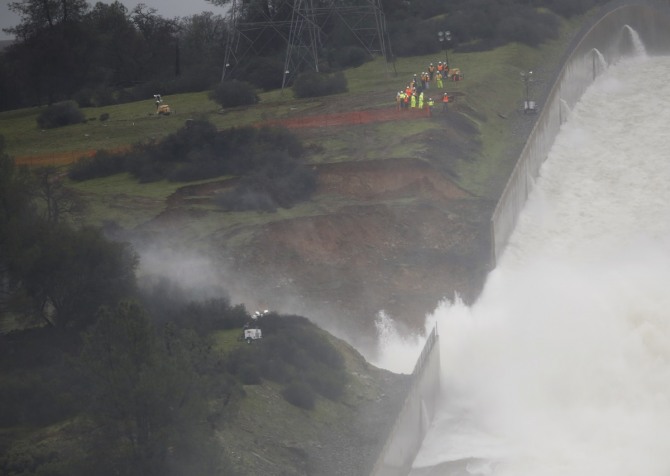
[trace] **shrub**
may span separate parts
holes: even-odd
[[[312,408],[317,394],[334,401],[340,398],[346,386],[347,376],[343,357],[322,332],[305,318],[300,316],[286,316],[270,313],[259,318],[258,323],[263,332],[262,344],[257,346],[246,346],[231,353],[227,361],[227,370],[245,384],[250,379],[255,379],[254,370],[250,370],[250,374],[246,376],[246,366],[250,365],[259,371],[262,378],[286,385],[283,395],[290,403],[303,408]]]
[[[303,409],[310,410],[314,408],[316,399],[316,394],[307,384],[301,381],[293,381],[282,391],[282,395],[287,401],[293,405]]]
[[[500,43],[515,42],[523,43],[534,47],[546,40],[558,37],[559,27],[558,19],[554,14],[548,13],[543,14],[530,10],[519,9],[512,15],[507,15],[499,21],[497,28],[496,36],[500,41]]]
[[[176,302],[170,303],[174,307],[178,307],[171,312],[175,314],[171,319],[183,328],[190,328],[202,335],[206,335],[216,330],[227,329],[241,328],[249,317],[244,307],[240,305],[232,306],[228,298],[217,298],[199,302],[193,301],[186,304],[181,304],[181,308]]]
[[[284,75],[284,60],[276,57],[259,57],[252,58],[244,65],[243,69],[235,73],[236,78],[243,78],[257,87],[266,91],[281,88]]]
[[[372,60],[372,58],[366,50],[362,48],[354,46],[348,46],[350,47],[336,48],[331,51],[328,59],[332,67],[337,68],[357,67],[367,62]]]
[[[239,211],[249,210],[272,211],[279,207],[284,208],[290,208],[299,202],[308,199],[316,188],[316,173],[311,169],[301,164],[282,151],[266,151],[257,157],[259,164],[249,175],[243,178],[235,189],[222,195],[217,201],[224,209]]]
[[[219,83],[209,94],[210,99],[216,102],[224,108],[255,104],[260,100],[254,87],[249,83],[242,81],[232,80]]]
[[[81,123],[85,121],[85,117],[75,101],[66,101],[62,102],[56,103],[46,108],[37,118],[38,126],[43,129],[55,128],[73,124]]]
[[[338,72],[330,75],[310,71],[299,75],[293,86],[294,95],[298,98],[306,98],[323,96],[347,92],[347,82],[346,78],[342,72]]]
[[[109,113],[105,113],[107,112],[103,113],[99,116],[99,121],[103,122],[108,120],[110,116]]]
[[[67,176],[73,180],[80,181],[109,176],[124,172],[126,168],[125,165],[125,159],[123,155],[116,155],[100,149],[93,157],[80,159],[71,166]]]
[[[393,52],[398,56],[409,56],[424,55],[439,52],[441,48],[440,44],[437,40],[437,35],[434,33],[439,29],[423,28],[418,30],[412,26],[407,27],[405,24],[406,28],[396,33],[393,39]]]

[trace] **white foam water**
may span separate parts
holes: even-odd
[[[482,294],[472,307],[445,301],[430,317],[438,322],[442,360],[441,406],[414,464],[412,475],[587,476],[667,476],[670,472],[670,132],[670,58],[645,56],[621,60],[601,73],[574,108],[563,125],[500,262],[488,278]]]
[[[427,339],[428,334],[433,330],[436,324],[434,318],[430,316],[426,319],[424,329],[420,332],[412,331],[402,326],[385,312],[380,310],[375,320],[379,352],[375,355],[367,355],[366,358],[374,365],[396,373],[407,374],[412,373]]]

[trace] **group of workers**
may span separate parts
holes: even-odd
[[[444,80],[450,77],[450,69],[447,63],[439,61],[436,66],[432,63],[428,66],[428,70],[419,75],[415,74],[412,79],[403,90],[399,91],[396,96],[396,104],[398,110],[416,109],[422,110],[427,107],[430,111],[434,107],[435,101],[431,96],[426,99],[426,91],[430,89],[430,85],[434,80],[436,88],[440,90],[444,88]],[[443,111],[447,111],[448,105],[452,98],[448,92],[444,92],[440,99],[443,105]],[[453,80],[461,79],[460,70],[457,73],[451,76]]]

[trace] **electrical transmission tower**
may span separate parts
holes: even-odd
[[[348,31],[370,56],[384,56],[388,63],[393,57],[384,14],[380,0],[281,0],[273,4],[271,12],[266,2],[232,0],[230,9],[227,16],[228,34],[222,76],[222,82],[249,56],[260,56],[268,47],[276,47],[276,42],[280,40],[285,48],[282,89],[293,80],[300,71],[307,69],[319,72],[320,54],[328,39],[328,31],[337,23]],[[246,21],[247,18],[257,18],[257,21]]]

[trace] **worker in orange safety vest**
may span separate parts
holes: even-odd
[[[450,100],[450,98],[447,92],[445,92],[443,96],[442,103],[443,101],[443,111],[447,111],[448,109],[448,104]]]

